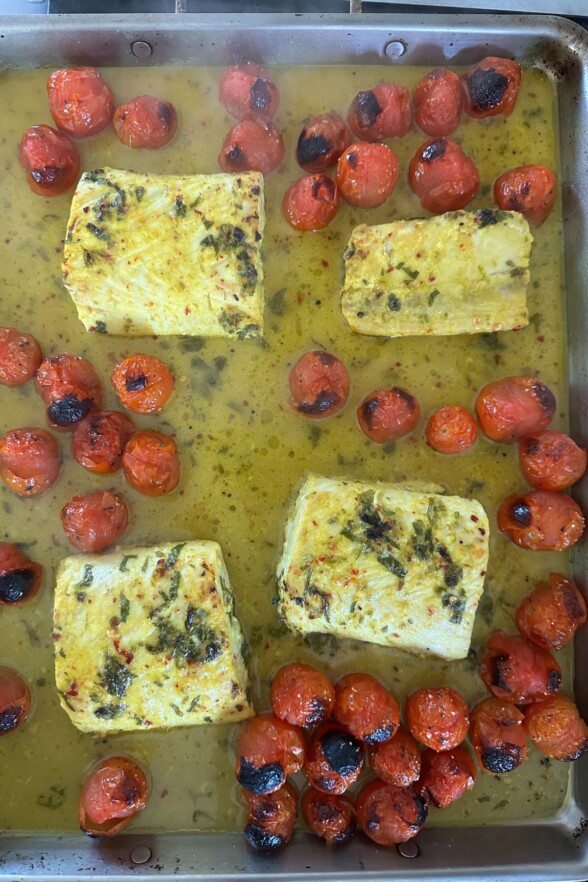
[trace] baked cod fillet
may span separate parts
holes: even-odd
[[[263,176],[257,173],[174,176],[147,175],[105,168],[83,174],[74,193],[65,241],[62,267],[64,282],[77,307],[79,317],[88,331],[128,336],[160,335],[221,336],[241,338],[262,337],[264,300],[261,250],[264,222]]]
[[[236,721],[250,717],[254,712],[247,698],[247,674],[242,654],[243,640],[240,626],[234,612],[232,593],[220,546],[214,542],[189,541],[148,547],[127,547],[106,555],[79,555],[63,559],[58,568],[54,607],[54,627],[56,683],[62,705],[76,727],[84,733],[107,733]]]
[[[464,658],[468,653],[475,614],[482,592],[488,557],[489,524],[483,508],[477,501],[396,487],[310,476],[302,487],[288,519],[283,552],[278,569],[278,602],[281,615],[290,629],[302,633],[320,632],[390,646],[420,654],[432,654],[448,659]]]
[[[341,302],[344,317],[352,329],[359,333],[379,336],[446,335],[469,334],[522,328],[528,324],[526,289],[530,280],[529,265],[532,241],[529,225],[521,213],[490,209],[484,209],[477,212],[457,211],[426,219],[402,221],[376,226],[361,225],[354,229],[344,254],[345,276]]]

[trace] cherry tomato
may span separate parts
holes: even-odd
[[[360,139],[370,142],[381,141],[388,138],[396,137],[401,138],[405,136],[411,128],[412,120],[412,113],[409,90],[405,87],[394,83],[381,83],[372,90],[360,91],[352,101],[348,114],[348,123],[354,134]]]
[[[338,208],[338,193],[335,181],[326,174],[315,174],[301,177],[287,189],[283,199],[283,212],[286,219],[291,226],[298,230],[305,231],[312,231],[323,229],[333,220]]]
[[[565,490],[579,480],[586,470],[587,458],[585,450],[577,446],[569,436],[555,431],[545,430],[528,435],[519,441],[519,463],[523,476],[528,483],[541,490]]]
[[[304,770],[308,781],[315,788],[323,792],[339,795],[345,792],[358,778],[363,765],[364,751],[362,743],[341,726],[335,723],[328,722],[321,725],[309,742]]]
[[[335,684],[335,703],[333,711],[333,718],[343,725],[357,738],[369,744],[373,744],[388,741],[394,734],[398,728],[400,720],[400,711],[394,696],[376,679],[369,674],[355,673],[344,676]]]
[[[363,400],[357,411],[357,415],[360,427],[371,440],[381,444],[385,444],[410,432],[417,424],[420,414],[420,408],[416,399],[406,390],[400,387],[393,387],[387,390],[378,390],[371,393]]]
[[[162,409],[172,393],[174,382],[173,376],[165,364],[158,359],[149,355],[137,354],[126,358],[116,366],[111,378],[112,386],[122,405],[133,412],[142,413],[150,413],[157,412]]]
[[[49,358],[42,362],[37,372],[35,383],[37,391],[46,405],[48,420],[52,426],[60,428],[72,428],[94,410],[99,409],[102,403],[102,392],[100,380],[93,366],[83,358],[68,354],[60,354]]]
[[[60,515],[63,528],[71,544],[85,552],[99,552],[117,541],[125,531],[128,521],[128,509],[121,497],[110,491],[98,491],[84,495],[72,497],[62,510]]]
[[[115,756],[103,760],[85,779],[80,798],[78,813],[79,824],[82,831],[93,838],[110,838],[121,832],[146,806],[149,794],[149,787],[145,773],[137,763],[127,757]]]
[[[254,62],[248,61],[242,64],[232,65],[225,69],[220,79],[219,88],[219,100],[230,115],[240,120],[245,117],[260,118],[270,118],[275,116],[279,103],[279,93],[277,88],[263,68]]]
[[[355,814],[352,804],[347,798],[322,792],[311,787],[304,793],[301,804],[305,819],[313,833],[325,840],[327,845],[337,845],[347,842],[353,836],[356,827]]]
[[[296,793],[291,784],[287,782],[277,790],[270,793],[260,794],[243,791],[242,795],[248,806],[248,812],[244,833],[247,844],[255,851],[265,853],[276,852],[289,842],[293,833],[297,815],[297,800]]]
[[[577,707],[571,699],[560,695],[556,695],[531,706],[525,710],[525,718],[524,725],[528,735],[535,747],[548,757],[563,761],[575,761],[588,750],[588,728],[581,717]]]
[[[125,477],[134,488],[145,495],[154,496],[162,495],[172,491],[178,485],[180,474],[180,466],[175,443],[171,437],[163,433],[152,430],[141,430],[133,434],[127,443],[123,453],[122,464]]]
[[[256,794],[272,793],[282,787],[288,775],[297,773],[302,767],[305,759],[305,744],[302,732],[297,728],[271,714],[261,714],[245,723],[240,733],[237,745],[235,773],[238,781],[246,790]]]
[[[327,112],[310,118],[303,128],[298,140],[296,151],[296,158],[299,165],[307,172],[321,172],[337,164],[339,158],[352,141],[352,136],[345,122],[340,115],[334,112]]]
[[[20,142],[19,161],[26,174],[28,184],[35,194],[46,197],[61,195],[77,183],[80,173],[80,157],[76,147],[66,135],[46,125],[35,125],[26,130]]]
[[[478,395],[475,407],[480,426],[486,436],[497,442],[508,442],[545,429],[552,419],[556,408],[556,399],[550,389],[542,382],[532,377],[524,376],[513,376],[494,381],[484,386]]]
[[[413,101],[416,124],[427,134],[434,137],[441,137],[449,135],[457,129],[460,119],[460,113],[463,102],[460,77],[446,68],[438,68],[427,73],[417,86],[413,93]]]
[[[551,573],[549,577],[549,584],[539,583],[532,592],[524,598],[515,613],[516,626],[527,639],[547,650],[559,650],[572,639],[577,629],[587,622],[587,609],[585,600],[576,585],[559,574]]]
[[[444,808],[456,801],[466,792],[474,787],[476,776],[475,765],[469,754],[461,748],[455,748],[438,752],[426,748],[421,755],[422,769],[420,778],[416,788],[420,794],[438,808]]]
[[[525,760],[527,755],[527,736],[523,725],[524,719],[523,713],[511,703],[495,698],[487,698],[478,703],[471,712],[471,729],[470,736],[481,768],[490,773],[503,774],[518,768]]]
[[[85,468],[92,472],[101,474],[114,473],[121,467],[124,448],[135,430],[132,421],[123,413],[112,411],[96,411],[76,425],[72,437],[72,452],[76,461]]]
[[[10,667],[0,665],[0,736],[5,735],[13,731],[26,720],[29,714],[31,705],[31,695],[29,687],[20,675]]]
[[[43,568],[40,564],[29,559],[14,545],[10,543],[0,542],[0,605],[18,606],[29,600],[37,594],[42,583],[43,575]]]
[[[465,98],[464,107],[467,114],[471,117],[478,119],[501,114],[507,118],[514,109],[521,82],[521,67],[514,61],[503,58],[489,56],[473,66],[462,77]]]
[[[384,144],[371,144],[367,142],[359,142],[348,147],[341,155],[337,164],[337,187],[342,198],[355,207],[364,208],[372,208],[383,204],[393,191],[398,180],[398,161],[393,152]]]
[[[406,701],[405,713],[407,726],[415,739],[426,746],[436,751],[449,750],[459,745],[466,737],[469,725],[469,716],[467,704],[458,692],[448,686],[439,688],[422,688],[409,695]]]
[[[514,494],[506,498],[501,504],[498,510],[498,526],[514,544],[530,550],[541,551],[551,550],[560,551],[570,547],[579,541],[584,531],[584,517],[577,503],[567,495],[550,491],[535,491],[520,495]]]
[[[439,409],[433,413],[429,419],[426,429],[426,436],[427,442],[431,447],[439,452],[447,454],[459,453],[472,447],[477,437],[477,428],[474,418],[470,412],[463,407],[455,406],[448,406]]]
[[[33,378],[43,358],[40,346],[34,337],[30,334],[21,332],[13,328],[0,327],[0,383],[9,386],[18,386]]]
[[[361,791],[356,801],[356,813],[359,826],[368,837],[380,845],[385,846],[402,843],[416,836],[426,820],[428,808],[427,800],[419,795],[412,787],[399,788],[376,779],[367,784]]]
[[[335,699],[335,690],[332,683],[324,673],[309,665],[298,663],[294,663],[281,668],[272,680],[270,696],[272,708],[276,716],[292,725],[307,727],[323,721],[331,715]]]
[[[290,404],[298,413],[311,418],[319,418],[335,414],[345,406],[349,392],[349,375],[343,362],[335,356],[323,350],[315,350],[304,354],[291,369],[289,376],[289,386],[292,397]]]
[[[556,200],[557,180],[555,173],[550,169],[544,166],[534,165],[523,165],[506,172],[495,181],[494,188],[494,200],[501,209],[505,210],[521,212],[530,224],[536,227],[541,226],[551,212]]]
[[[59,475],[61,467],[61,455],[59,446],[55,439],[44,429],[25,427],[9,431],[0,441],[0,476],[8,488],[20,496],[30,497],[41,494],[54,484]]]
[[[224,140],[219,157],[219,164],[222,170],[229,173],[236,173],[246,171],[257,171],[265,175],[269,174],[281,164],[284,157],[285,149],[284,141],[280,131],[270,119],[243,119],[234,126],[227,134]]]
[[[176,111],[171,103],[149,95],[144,95],[135,98],[119,106],[114,113],[113,122],[116,133],[120,141],[125,145],[131,148],[159,149],[172,140],[177,130],[178,120]]]
[[[518,635],[507,635],[501,631],[496,631],[490,636],[483,649],[480,662],[480,675],[486,686],[495,697],[519,705],[529,704],[543,699],[559,691],[561,684],[561,671],[559,665],[549,653]]]
[[[400,726],[392,738],[384,743],[369,745],[368,750],[370,763],[374,772],[381,780],[398,787],[406,787],[414,782],[419,778],[421,765],[421,755],[418,743],[404,727]]]
[[[462,150],[458,144],[446,138],[435,138],[420,146],[409,163],[408,181],[411,189],[426,210],[437,214],[464,208],[476,195],[480,182],[479,172],[473,162]]]
[[[71,69],[63,69],[55,71],[50,75],[47,84],[47,90],[49,98],[49,109],[58,129],[75,138],[80,138],[100,133],[110,124],[114,111],[114,100],[111,92],[98,71],[90,66]]]

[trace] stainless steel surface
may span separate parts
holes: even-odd
[[[588,0],[466,0],[443,0],[443,6],[450,8],[461,8],[466,7],[472,11],[478,9],[487,12],[497,12],[541,14],[554,14],[566,16],[581,16],[587,14]],[[405,0],[404,5],[410,5],[416,8],[431,5],[431,0]],[[390,0],[369,0],[369,4],[385,4],[392,7]]]

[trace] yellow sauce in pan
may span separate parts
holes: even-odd
[[[426,417],[438,406],[455,403],[472,408],[478,388],[491,379],[518,373],[536,373],[556,392],[559,408],[552,427],[566,427],[560,207],[536,234],[529,299],[531,323],[526,330],[496,336],[382,340],[353,335],[344,324],[337,305],[342,278],[342,250],[354,225],[421,216],[421,207],[406,185],[407,161],[426,136],[416,132],[390,144],[400,159],[399,187],[384,206],[364,213],[343,203],[333,224],[320,234],[296,234],[281,217],[281,198],[288,185],[301,174],[293,156],[299,132],[307,115],[335,109],[344,115],[353,94],[390,77],[414,87],[425,71],[417,68],[328,67],[272,70],[282,96],[277,118],[287,142],[287,162],[266,180],[267,228],[264,246],[267,304],[266,344],[204,340],[114,338],[87,335],[61,282],[60,261],[70,198],[43,199],[31,193],[18,164],[17,149],[22,132],[31,124],[50,123],[43,71],[0,73],[1,139],[0,323],[33,332],[47,354],[70,351],[91,359],[104,379],[105,408],[118,406],[108,380],[114,364],[129,353],[148,352],[165,360],[176,375],[175,392],[162,414],[137,418],[137,424],[175,433],[183,462],[179,490],[161,499],[144,498],[126,485],[122,475],[94,477],[71,460],[68,433],[59,434],[66,461],[58,483],[39,499],[23,500],[0,487],[1,539],[17,542],[47,569],[42,594],[23,608],[0,608],[0,662],[16,666],[33,686],[34,706],[30,720],[15,733],[0,739],[0,829],[66,831],[76,828],[76,806],[83,777],[100,756],[122,752],[133,756],[148,768],[153,786],[149,806],[132,827],[134,831],[236,830],[243,822],[232,770],[234,727],[207,727],[99,739],[79,734],[59,707],[54,683],[51,636],[52,575],[59,558],[72,553],[59,524],[59,511],[71,495],[110,486],[123,493],[131,513],[125,544],[192,537],[219,540],[224,550],[243,627],[250,642],[253,691],[258,708],[267,709],[269,678],[283,663],[298,659],[316,663],[334,677],[353,670],[372,672],[390,686],[399,700],[418,686],[450,684],[472,703],[487,694],[475,671],[475,658],[449,663],[421,659],[389,649],[319,637],[306,642],[283,633],[272,602],[275,571],[288,504],[306,470],[386,482],[417,479],[439,482],[451,493],[477,497],[486,507],[493,526],[486,591],[476,621],[472,648],[478,649],[493,626],[514,631],[512,613],[522,596],[551,571],[568,572],[568,555],[528,552],[514,547],[495,529],[495,507],[506,494],[523,487],[514,449],[479,439],[473,451],[450,459],[434,452],[423,442]],[[79,144],[84,170],[106,165],[143,171],[185,174],[218,172],[217,153],[231,121],[216,101],[220,69],[147,68],[103,70],[118,103],[144,93],[173,101],[181,121],[173,144],[159,151],[133,151],[119,144],[112,129]],[[555,93],[546,75],[526,69],[516,110],[508,120],[464,121],[454,136],[478,165],[483,185],[471,208],[491,206],[491,185],[498,173],[522,163],[542,163],[557,169]],[[480,772],[475,790],[443,813],[432,809],[429,824],[475,824],[554,816],[565,801],[570,766],[547,761],[531,749],[528,763],[503,779]],[[295,414],[287,405],[287,371],[302,352],[322,345],[340,357],[350,369],[352,384],[349,406],[334,418],[314,423]],[[424,416],[413,434],[386,448],[370,443],[358,429],[354,410],[369,390],[399,383],[417,396]],[[43,407],[31,384],[19,389],[0,388],[0,429],[44,424]],[[569,655],[559,653],[567,691],[571,688]],[[224,369],[214,368],[218,355],[227,359]]]

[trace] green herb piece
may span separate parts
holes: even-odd
[[[463,589],[458,593],[446,591],[442,596],[442,601],[443,607],[447,608],[450,612],[449,621],[453,624],[460,624],[463,618],[463,614],[465,610],[465,593]]]
[[[145,189],[143,186],[139,186],[135,188],[135,195],[138,202],[141,202],[145,193]]]
[[[195,711],[198,707],[201,701],[201,696],[199,695],[195,697],[194,697],[191,702],[187,710],[190,713]]]
[[[268,301],[268,307],[274,315],[281,316],[287,311],[287,304],[285,300],[287,293],[287,288],[284,287],[277,290]]]
[[[176,565],[180,554],[182,550],[186,543],[180,543],[173,547],[169,553],[166,559],[165,564],[166,569],[170,569]]]
[[[400,311],[402,306],[401,300],[393,293],[388,296],[387,305],[390,310],[396,312]]]
[[[118,661],[114,656],[107,652],[105,655],[105,661],[103,669],[99,673],[99,681],[101,686],[110,694],[120,698],[124,697],[134,677],[126,665]]]
[[[425,524],[422,520],[417,520],[412,523],[414,534],[412,537],[412,544],[417,558],[422,561],[427,560],[433,553],[434,547],[432,531],[430,525]]]
[[[107,334],[107,327],[105,322],[101,320],[97,320],[94,325],[93,328],[94,333],[103,334]]]
[[[187,208],[186,204],[181,196],[176,196],[174,200],[173,206],[173,210],[176,217],[185,217],[187,212]]]
[[[129,560],[136,559],[138,558],[138,555],[133,554],[123,555],[119,569],[120,572],[128,572],[127,564]]]
[[[169,597],[169,601],[174,601],[177,599],[178,595],[179,586],[181,578],[181,572],[174,572],[172,576],[170,584]]]
[[[31,646],[37,647],[41,645],[41,641],[36,631],[29,623],[26,619],[20,619],[21,622],[25,630]]]
[[[430,308],[433,304],[435,300],[439,295],[440,294],[439,290],[435,288],[435,289],[430,292],[428,299],[428,304]]]
[[[506,350],[508,347],[499,337],[497,332],[490,332],[477,335],[481,344],[494,351],[502,350]]]
[[[104,705],[98,708],[94,712],[95,716],[102,719],[113,719],[119,716],[126,708],[126,704],[110,704],[108,705]]]
[[[400,579],[404,578],[408,574],[408,569],[396,558],[389,551],[385,550],[378,554],[377,557],[378,562]]]
[[[418,270],[412,270],[408,267],[406,267],[405,263],[406,262],[402,261],[397,264],[395,268],[401,270],[412,280],[416,280],[420,273]]]
[[[47,793],[44,793],[38,796],[37,800],[37,804],[42,807],[50,809],[58,809],[64,804],[66,797],[66,789],[55,785],[51,785]]]
[[[93,581],[93,565],[89,564],[85,564],[83,572],[82,579],[78,584],[78,587],[83,587],[90,586]]]
[[[130,601],[121,590],[119,601],[120,599],[120,620],[122,623],[126,622],[129,616],[130,612]]]
[[[103,241],[110,241],[110,235],[107,229],[103,227],[98,227],[92,223],[87,223],[86,228],[94,235],[99,239]]]

